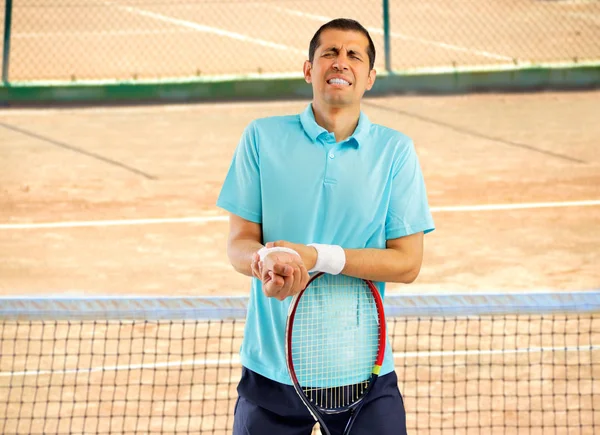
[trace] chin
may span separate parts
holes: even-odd
[[[326,101],[329,105],[333,106],[342,107],[352,106],[352,105],[356,104],[353,100],[341,99],[337,99],[333,98],[335,99],[326,99]]]
[[[354,99],[346,95],[334,95],[328,94],[323,97],[323,100],[329,104],[346,105],[350,105],[354,103]]]

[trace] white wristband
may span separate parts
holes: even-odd
[[[269,254],[273,252],[285,252],[293,254],[300,256],[296,251],[290,248],[282,247],[276,247],[270,248],[262,247],[258,252],[258,253],[260,257],[260,261],[264,261],[264,258]]]
[[[323,272],[334,275],[341,273],[346,263],[345,251],[340,245],[315,244],[308,244],[317,250],[317,259],[314,267],[308,272]]]

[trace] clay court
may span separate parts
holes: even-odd
[[[93,294],[124,295],[245,295],[249,284],[246,278],[235,273],[227,261],[225,249],[228,225],[225,213],[215,207],[216,198],[243,128],[254,118],[301,111],[307,102],[240,103],[74,109],[12,110],[1,112],[0,136],[3,170],[0,174],[2,196],[0,241],[5,259],[0,266],[2,292],[8,295]],[[598,289],[600,282],[600,229],[600,165],[597,147],[600,127],[596,120],[600,98],[599,92],[428,97],[394,97],[365,100],[364,109],[372,121],[396,128],[413,138],[421,163],[437,230],[427,236],[424,265],[417,281],[409,286],[390,285],[390,292],[448,292]]]

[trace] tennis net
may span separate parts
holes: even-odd
[[[52,299],[0,298],[0,434],[140,434],[157,433],[230,434],[240,368],[238,352],[242,337],[247,298],[67,298]],[[600,432],[600,291],[587,292],[460,295],[388,295],[385,300],[388,328],[401,389],[405,401],[409,434],[471,433],[590,434]]]

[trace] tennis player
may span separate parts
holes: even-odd
[[[386,282],[411,283],[418,276],[422,262],[424,235],[434,229],[420,165],[411,139],[398,131],[372,123],[361,110],[361,98],[375,83],[375,47],[367,30],[355,20],[336,19],[320,27],[309,44],[309,58],[304,64],[304,78],[313,87],[313,99],[301,114],[256,119],[247,126],[238,145],[216,205],[230,212],[230,230],[227,248],[228,257],[236,271],[252,277],[250,298],[241,355],[243,369],[235,408],[234,435],[309,435],[315,422],[295,391],[286,368],[285,351],[285,327],[290,298],[306,286],[310,272],[321,271],[333,274],[343,274],[376,281],[383,294]],[[352,435],[397,435],[406,433],[404,404],[398,387],[391,348],[388,343],[381,375],[357,419]],[[349,415],[331,415],[326,422],[332,433],[341,434]]]

